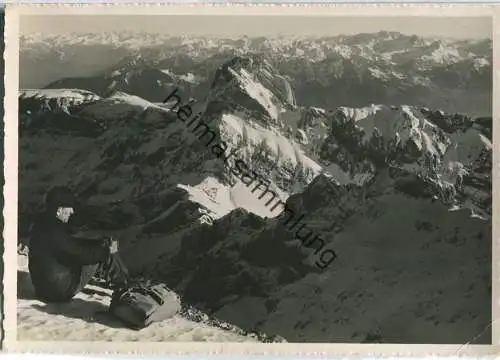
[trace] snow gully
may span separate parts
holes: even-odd
[[[247,165],[243,159],[237,157],[237,149],[233,149],[227,156],[225,155],[229,147],[227,143],[219,139],[216,133],[205,123],[201,119],[202,112],[198,112],[193,117],[193,110],[189,103],[182,105],[182,100],[178,93],[179,89],[175,88],[163,102],[166,103],[175,100],[175,102],[170,108],[171,111],[176,111],[177,118],[189,128],[194,135],[198,130],[202,130],[198,133],[198,140],[209,139],[204,145],[210,149],[215,156],[222,159],[231,172],[248,188],[252,187],[251,192],[262,191],[258,198],[260,200],[267,196],[269,197],[264,206],[269,207],[274,201],[274,205],[269,209],[273,212],[278,209],[281,212],[280,219],[287,230],[291,231],[295,229],[295,238],[301,242],[302,246],[314,249],[314,254],[319,257],[315,263],[322,271],[327,268],[337,257],[336,252],[330,249],[325,249],[326,241],[309,229],[305,223],[301,222],[305,217],[304,213],[297,217],[297,213],[278,197],[278,194],[270,189],[270,181],[265,179],[254,171]],[[235,166],[231,166],[229,159],[232,157]],[[197,126],[190,127],[195,124]]]

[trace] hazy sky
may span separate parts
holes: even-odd
[[[349,34],[367,32],[376,32],[381,30],[394,31],[422,36],[435,36],[455,38],[482,38],[491,37],[492,31],[492,23],[491,18],[479,17],[424,17],[420,16],[406,17],[330,17],[290,16],[235,16],[213,15],[198,16],[193,15],[71,15],[22,15],[20,29],[22,33],[36,32],[51,33],[80,32],[138,31],[168,33],[172,35],[214,35],[229,36],[236,35],[261,36],[284,35],[326,35]]]

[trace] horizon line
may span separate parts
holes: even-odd
[[[334,35],[322,34],[315,35],[313,34],[286,34],[280,33],[268,35],[254,35],[250,36],[245,34],[177,34],[175,35],[156,31],[134,30],[123,29],[119,30],[97,31],[82,30],[68,31],[61,32],[59,31],[50,32],[40,31],[20,31],[19,36],[39,35],[46,36],[70,35],[107,34],[125,33],[151,35],[160,35],[166,38],[175,39],[179,38],[184,39],[208,39],[212,38],[223,39],[240,39],[244,38],[251,39],[257,39],[261,38],[272,39],[284,39],[288,38],[311,39],[332,39],[346,37],[351,37],[361,35],[373,35],[383,33],[396,34],[409,37],[414,36],[423,39],[429,40],[434,39],[460,41],[476,41],[493,40],[491,34],[480,37],[456,37],[445,35],[421,35],[401,31],[385,30],[372,31],[368,32],[350,33],[339,33]]]
[[[19,34],[33,33],[58,34],[85,33],[91,34],[114,33],[139,33],[162,34],[173,37],[191,36],[206,37],[244,37],[250,38],[263,37],[273,38],[280,37],[323,37],[348,36],[360,34],[371,34],[383,32],[395,32],[408,35],[414,35],[424,38],[474,39],[485,38],[492,38],[493,26],[491,17],[455,16],[443,17],[421,16],[376,16],[372,17],[362,16],[280,16],[276,15],[266,16],[244,15],[178,15],[25,15],[20,17]]]

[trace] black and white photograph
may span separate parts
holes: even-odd
[[[17,207],[17,341],[106,342],[151,342],[394,344],[492,345],[492,293],[493,17],[482,16],[370,16],[200,15],[192,14],[39,14],[19,16]]]

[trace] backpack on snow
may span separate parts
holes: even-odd
[[[178,295],[163,284],[157,284],[153,285],[136,285],[126,289],[118,290],[113,293],[109,309],[111,313],[129,327],[135,330],[139,330],[148,326],[152,323],[165,320],[173,316],[181,310],[181,303]]]

